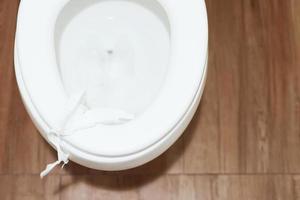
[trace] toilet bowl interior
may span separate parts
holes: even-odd
[[[67,93],[70,96],[75,93],[86,90],[86,106],[91,109],[106,108],[108,107],[122,110],[135,115],[141,114],[155,99],[159,94],[161,88],[164,83],[167,73],[170,54],[170,27],[168,17],[165,11],[157,1],[149,0],[142,1],[138,0],[72,0],[64,6],[57,19],[55,29],[55,47],[56,57],[61,79]]]

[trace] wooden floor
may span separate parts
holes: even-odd
[[[210,47],[209,70],[206,90],[201,104],[190,126],[178,142],[168,151],[157,159],[141,167],[123,172],[110,173],[91,170],[72,163],[62,170],[57,170],[44,180],[40,180],[39,173],[48,162],[52,162],[56,157],[55,153],[42,139],[24,110],[16,84],[13,65],[13,48],[17,9],[20,0],[0,0],[0,199],[54,199],[102,199],[151,200],[155,199],[212,200],[300,200],[300,1],[296,0],[207,0],[210,34]]]

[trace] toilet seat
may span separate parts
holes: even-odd
[[[70,153],[70,158],[84,165],[94,168],[99,168],[95,163],[100,161],[95,161],[99,157],[112,163],[117,163],[124,158],[140,154],[160,142],[164,138],[169,137],[172,132],[180,123],[194,104],[198,101],[203,88],[205,74],[206,70],[207,44],[208,39],[207,30],[206,12],[204,2],[196,0],[190,0],[190,3],[181,1],[167,0],[158,0],[165,9],[170,21],[172,54],[170,60],[170,66],[165,84],[155,102],[143,113],[134,120],[127,123],[113,126],[101,125],[77,133],[64,139],[64,150]],[[36,116],[32,116],[42,133],[48,132],[51,127],[59,127],[62,122],[63,113],[70,98],[66,94],[60,79],[56,62],[53,37],[56,18],[63,7],[69,0],[54,0],[48,1],[28,0],[21,2],[18,20],[18,26],[16,48],[16,62],[19,66],[16,70],[20,89],[27,109]],[[128,164],[128,168],[138,164],[136,163]],[[174,135],[173,143],[180,135]],[[110,167],[106,170],[113,170],[119,167]],[[150,160],[146,156],[144,160]],[[196,28],[195,24],[200,24]],[[78,152],[82,153],[81,157]]]

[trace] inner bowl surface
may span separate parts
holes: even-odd
[[[167,73],[170,50],[170,30],[168,18],[166,13],[159,3],[153,0],[71,0],[64,8],[57,19],[55,33],[56,55],[62,81],[66,91],[70,95],[77,92],[86,91],[86,105],[90,108],[108,107],[123,110],[137,115],[143,112],[159,94],[160,89],[164,82]]]

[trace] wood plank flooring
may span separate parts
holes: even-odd
[[[55,153],[41,137],[30,120],[21,101],[16,84],[13,65],[13,52],[16,18],[19,0],[0,0],[0,199],[52,199],[109,199],[145,200],[149,199],[196,200],[300,200],[300,0],[206,0],[208,11],[210,35],[209,69],[206,89],[200,106],[192,122],[184,134],[171,149],[155,160],[139,168],[113,173],[91,170],[72,163],[62,170],[57,170],[45,179],[40,180],[39,173],[47,163],[56,159]]]

